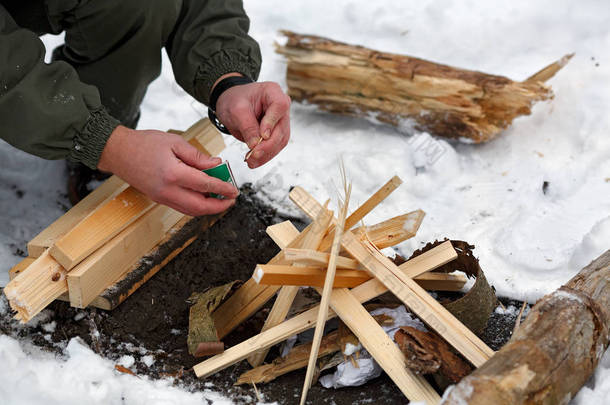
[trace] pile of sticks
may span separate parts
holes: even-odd
[[[436,404],[441,398],[422,376],[417,375],[406,367],[404,354],[363,306],[367,302],[389,291],[474,366],[478,367],[493,355],[493,351],[422,288],[447,289],[463,285],[464,280],[456,276],[429,272],[457,258],[457,253],[449,241],[398,266],[378,250],[399,243],[415,235],[425,214],[419,209],[373,226],[353,228],[374,208],[402,183],[398,177],[394,177],[350,215],[346,215],[351,187],[346,190],[346,196],[338,220],[329,210],[300,187],[292,188],[290,199],[313,220],[301,233],[288,221],[268,227],[267,232],[282,250],[266,264],[258,265],[251,279],[245,283],[212,314],[220,339],[257,311],[277,293],[277,297],[260,334],[234,346],[196,365],[193,370],[201,379],[245,359],[255,368],[262,364],[270,347],[315,326],[316,330],[309,354],[309,365],[303,392],[302,404],[311,383],[315,359],[333,349],[324,345],[320,348],[323,326],[326,320],[338,316],[385,371],[409,400]],[[322,297],[319,305],[286,319],[300,285],[317,288]],[[306,365],[301,354],[293,363],[276,372],[283,373]]]
[[[116,176],[112,176],[84,199],[29,242],[27,246],[28,256],[9,271],[10,283],[3,289],[11,307],[16,313],[15,318],[26,323],[57,298],[68,301],[73,307],[83,308],[90,305],[109,310],[118,305],[196,238],[192,235],[149,267],[139,262],[141,258],[156,256],[175,234],[184,228],[193,219],[168,207],[157,204]],[[222,137],[206,119],[200,121],[183,133],[184,138],[203,153],[214,157],[226,147]],[[210,227],[219,216],[209,216],[203,222],[204,227]],[[121,283],[122,288],[111,288]]]

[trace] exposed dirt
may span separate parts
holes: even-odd
[[[7,317],[0,316],[0,333],[27,335],[38,345],[57,351],[72,337],[80,337],[103,356],[117,361],[122,355],[132,355],[136,361],[131,370],[139,374],[146,374],[155,378],[169,375],[179,376],[175,381],[193,390],[213,387],[234,399],[236,403],[251,403],[257,399],[253,388],[248,386],[233,387],[239,375],[248,369],[247,362],[241,362],[205,380],[198,380],[189,369],[199,361],[188,354],[187,347],[188,319],[189,307],[186,301],[192,292],[199,291],[237,279],[248,280],[256,263],[265,263],[279,250],[265,232],[267,226],[285,219],[277,216],[274,210],[261,203],[250,188],[244,187],[236,207],[186,249],[114,311],[108,312],[92,309],[80,310],[69,307],[66,303],[56,302],[49,307],[57,328],[50,335],[41,327],[17,330]],[[384,373],[383,375],[361,387],[327,390],[317,384],[310,390],[309,403],[349,404],[362,403],[389,404],[406,403],[405,398]],[[281,377],[271,383],[257,387],[265,401],[289,404],[298,402],[305,372],[300,370]],[[513,329],[515,316],[494,313],[481,338],[495,350],[507,341]],[[223,340],[229,347],[251,336],[260,330],[268,311],[269,305]],[[156,361],[148,368],[141,359],[144,355],[152,355]],[[272,349],[269,359],[278,356],[278,349]],[[296,219],[296,226],[303,227],[303,223]],[[508,304],[520,305],[515,302],[504,302]]]

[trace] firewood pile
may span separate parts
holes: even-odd
[[[452,364],[454,383],[471,371],[471,365],[478,368],[495,353],[469,329],[427,292],[426,288],[437,290],[459,290],[467,280],[461,275],[432,272],[456,259],[458,255],[451,242],[446,241],[399,265],[384,255],[379,249],[397,244],[415,235],[424,217],[424,212],[419,209],[371,226],[357,226],[369,212],[402,183],[398,177],[394,177],[348,216],[347,211],[351,186],[346,188],[337,219],[327,204],[321,204],[300,187],[292,188],[289,197],[312,221],[301,233],[288,221],[270,226],[266,232],[282,250],[267,263],[257,265],[252,277],[212,312],[217,340],[221,339],[256,312],[269,300],[278,294],[260,333],[205,360],[193,368],[199,378],[207,377],[246,358],[254,368],[240,377],[238,384],[267,382],[287,372],[308,366],[301,403],[305,400],[313,379],[319,375],[320,368],[316,366],[316,359],[342,350],[347,342],[360,343],[390,377],[409,400],[438,403],[440,396],[422,375],[428,371]],[[388,292],[395,297],[436,333],[422,334],[405,328],[401,329],[398,346],[380,325],[393,320],[383,317],[373,317],[364,304]],[[315,327],[313,342],[295,347],[283,358],[264,364],[269,348],[296,334]],[[288,316],[301,286],[314,287],[321,296],[320,303],[293,316]],[[343,328],[323,337],[324,326],[327,319],[338,317]],[[412,356],[410,368],[405,353],[426,353],[418,359]],[[424,359],[431,356],[433,364],[425,364]]]

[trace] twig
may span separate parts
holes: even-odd
[[[343,203],[340,210],[339,220],[335,228],[334,237],[328,266],[317,319],[308,365],[301,398],[300,405],[304,405],[307,395],[312,383],[314,373],[325,324],[328,316],[328,308],[334,282],[338,255],[341,247],[341,239],[346,220],[352,185],[348,185],[344,166],[341,164],[341,172],[345,195]]]

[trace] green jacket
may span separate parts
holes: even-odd
[[[0,0],[0,136],[13,146],[46,159],[70,159],[96,169],[102,151],[110,134],[119,123],[129,123],[138,112],[147,87],[161,72],[161,48],[167,49],[177,83],[199,101],[207,105],[212,84],[223,74],[236,71],[256,79],[260,69],[261,57],[257,42],[247,35],[249,22],[240,0]],[[44,63],[45,49],[37,35],[44,33],[58,34],[65,31],[66,45],[55,50],[53,63]]]

